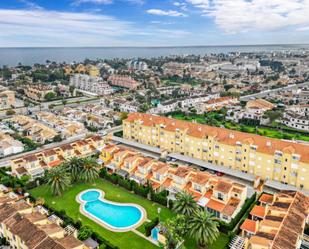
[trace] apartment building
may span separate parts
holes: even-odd
[[[101,157],[104,161],[104,165],[110,173],[116,173],[122,176],[133,180],[139,184],[146,184],[148,181],[156,192],[167,190],[169,194],[167,198],[174,200],[177,193],[184,191],[193,195],[198,204],[225,222],[230,222],[240,210],[247,196],[247,187],[243,185],[233,182],[225,178],[218,177],[206,172],[201,172],[187,166],[175,166],[144,156],[136,151],[123,147],[111,144],[107,144],[102,150]]]
[[[25,175],[29,175],[33,179],[43,176],[46,170],[56,167],[65,161],[69,160],[73,157],[86,157],[94,154],[102,148],[104,144],[104,139],[99,136],[94,136],[83,140],[80,140],[63,145],[36,153],[24,156],[11,160],[12,173],[19,178]]]
[[[53,222],[45,215],[36,210],[33,206],[13,193],[14,198],[12,198],[12,193],[5,193],[0,192],[0,236],[6,239],[10,245],[10,248],[19,249],[62,249],[89,249],[82,242],[75,237],[75,234],[70,234],[63,228],[60,225]]]
[[[137,89],[140,85],[141,84],[129,76],[115,75],[113,75],[109,77],[108,80],[109,83],[114,86],[117,86],[125,88],[132,90],[133,90]]]
[[[0,110],[7,109],[11,108],[15,103],[15,93],[14,91],[4,90],[5,91],[0,91]]]
[[[291,249],[300,248],[303,236],[305,225],[308,218],[309,204],[309,197],[299,192],[291,191],[283,191],[274,195],[263,193],[259,199],[259,205],[257,205],[252,209],[248,218],[243,223],[240,228],[241,230],[241,234],[245,239],[245,249]]]
[[[13,125],[16,130],[32,140],[39,143],[43,143],[47,141],[52,141],[54,137],[58,135],[58,132],[54,129],[35,120],[27,116],[19,115],[15,115],[15,116],[7,120],[9,122]]]
[[[148,66],[146,62],[138,60],[132,60],[128,62],[127,65],[129,70],[139,70],[143,71],[148,70]]]
[[[309,156],[308,152],[309,146],[305,144],[295,142],[269,138],[253,134],[193,123],[148,114],[136,113],[131,113],[126,120],[123,121],[123,130],[124,138],[148,145],[158,147],[169,152],[174,152],[222,166],[258,176],[264,180],[272,180],[293,185],[299,188],[309,190]]]
[[[41,84],[33,84],[31,85],[25,85],[24,88],[25,95],[29,98],[38,101],[44,101],[45,99],[45,95],[49,93],[55,93],[51,85]]]
[[[115,90],[109,85],[108,85],[106,81],[105,83],[101,77],[84,74],[75,74],[70,77],[70,85],[75,87],[78,89],[99,95],[107,95],[112,94]]]

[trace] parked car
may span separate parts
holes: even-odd
[[[223,176],[225,174],[221,172],[217,172],[216,175],[219,176]]]

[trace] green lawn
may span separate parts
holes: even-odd
[[[80,220],[82,224],[91,227],[93,230],[112,243],[122,249],[132,248],[137,249],[143,249],[145,248],[150,249],[159,248],[132,232],[118,233],[112,232],[106,229],[84,216],[79,211],[79,203],[76,202],[75,197],[82,191],[91,188],[97,188],[103,190],[105,193],[105,198],[112,201],[126,203],[136,203],[144,207],[147,213],[147,218],[150,219],[157,217],[157,208],[161,207],[160,220],[165,220],[174,216],[174,213],[169,209],[146,199],[104,180],[99,179],[92,183],[82,183],[74,185],[69,189],[60,197],[56,197],[52,196],[47,186],[41,186],[29,191],[36,198],[43,197],[47,205],[59,211],[61,210],[65,210],[66,214],[75,220]],[[209,247],[209,249],[225,249],[228,242],[227,237],[222,234],[216,243]],[[187,249],[192,249],[196,248],[196,244],[192,239],[187,239],[185,245]],[[144,222],[137,230],[144,233]]]

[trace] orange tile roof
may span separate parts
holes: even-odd
[[[233,187],[232,183],[229,182],[224,180],[219,180],[217,184],[215,186],[214,190],[224,193],[228,193]]]
[[[226,206],[222,203],[218,201],[211,199],[206,205],[206,207],[208,207],[212,209],[221,213],[222,211],[225,207]]]
[[[169,187],[171,185],[172,179],[168,178],[163,182],[163,186],[165,187]]]
[[[263,193],[259,199],[260,202],[263,203],[269,204],[273,203],[274,199],[274,196],[270,194]]]
[[[257,221],[252,220],[248,219],[246,219],[242,224],[240,228],[242,230],[249,232],[253,234],[255,234],[257,230]]]
[[[264,218],[266,214],[266,208],[264,206],[260,206],[256,205],[257,206],[254,206],[250,213],[250,215],[255,216],[260,218]]]
[[[60,165],[61,161],[62,160],[55,160],[57,161],[53,161],[49,163],[48,164],[49,167],[55,167],[59,165]]]
[[[130,113],[128,117],[124,122],[130,122],[132,123],[141,120],[145,126],[150,126],[163,125],[169,130],[173,131],[177,128],[186,131],[187,135],[189,135],[198,138],[204,138],[207,136],[216,137],[216,140],[222,143],[230,145],[235,145],[238,141],[242,143],[244,142],[251,143],[257,146],[257,152],[273,155],[276,150],[282,151],[288,147],[293,148],[295,154],[299,154],[301,162],[309,163],[309,154],[308,152],[309,146],[304,144],[298,143],[293,141],[289,141],[271,138],[266,137],[254,134],[248,133],[217,127],[215,127],[188,122],[149,114],[141,113]]]

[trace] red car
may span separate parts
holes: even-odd
[[[219,176],[223,176],[225,174],[221,172],[217,172],[216,175]]]

